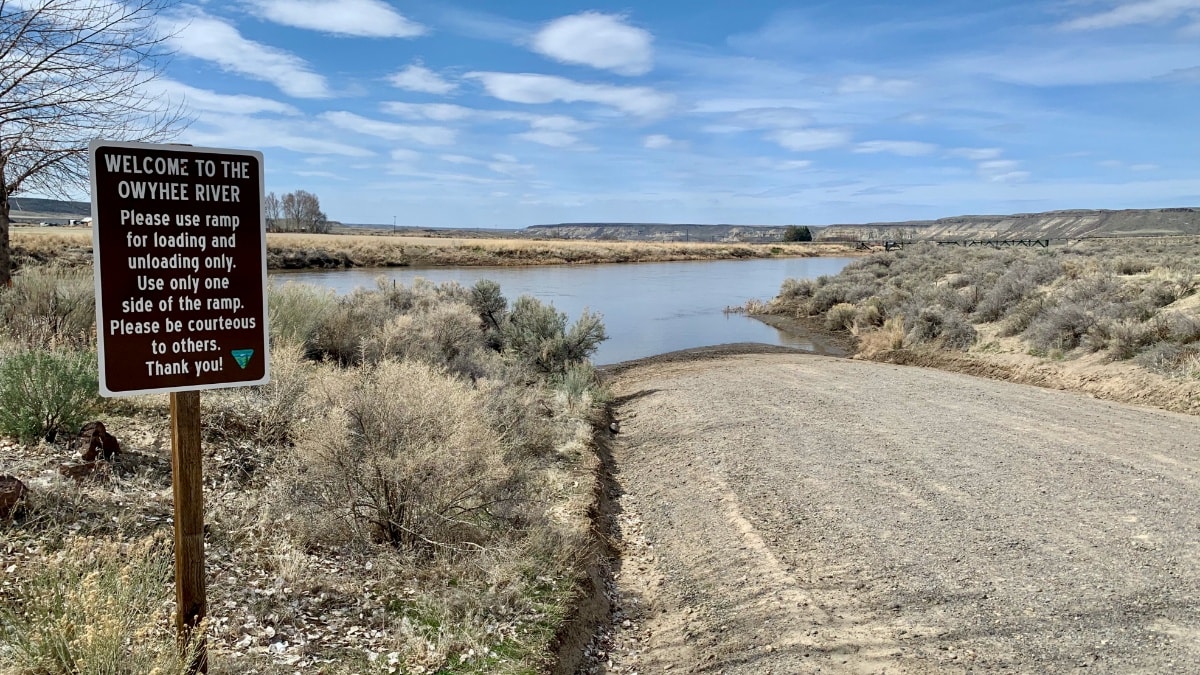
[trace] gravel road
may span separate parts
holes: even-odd
[[[665,358],[621,369],[613,375],[620,431],[613,440],[611,467],[619,495],[613,516],[624,553],[615,577],[613,626],[591,648],[596,657],[590,672],[821,673],[1087,672],[1154,673],[1200,672],[1200,418],[939,371],[805,355],[772,353],[697,359]]]

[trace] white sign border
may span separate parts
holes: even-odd
[[[151,394],[231,388],[267,384],[270,380],[271,368],[267,294],[267,254],[265,209],[263,201],[265,196],[265,164],[262,152],[254,150],[199,147],[189,145],[107,141],[95,138],[89,143],[88,158],[91,199],[93,264],[95,292],[97,354],[100,396],[107,398],[124,397]],[[261,254],[263,313],[261,319],[263,339],[264,376],[258,380],[122,391],[111,391],[107,385],[102,294],[101,289],[101,255],[99,235],[98,191],[96,163],[97,151],[102,148],[122,148],[255,157],[258,161],[259,205],[259,226],[261,233]]]

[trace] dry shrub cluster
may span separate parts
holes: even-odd
[[[1200,342],[1200,304],[1193,301],[1200,286],[1200,241],[1125,240],[1118,242],[1087,242],[1049,249],[1001,249],[922,245],[856,260],[839,274],[812,280],[786,280],[767,312],[823,317],[828,329],[852,331],[869,350],[923,345],[953,350],[968,350],[976,341],[980,325],[995,324],[1000,336],[1019,336],[1030,353],[1053,356],[1100,351],[1115,360],[1129,360],[1170,375],[1195,376]]]
[[[588,313],[574,322],[530,297],[510,304],[496,285],[484,281],[472,288],[419,281],[410,287],[386,284],[340,297],[292,283],[269,288],[273,381],[265,386],[203,393],[210,586],[210,647],[214,672],[294,672],[308,667],[325,672],[530,672],[546,667],[552,641],[592,552],[586,512],[590,502],[591,430],[605,396],[587,359],[605,336],[599,317]],[[100,553],[110,547],[126,552],[114,574],[124,580],[162,557],[142,541],[170,534],[169,439],[163,438],[165,396],[99,403],[95,413],[120,437],[132,464],[79,487],[44,468],[73,457],[66,439],[15,444],[23,461],[0,460],[0,471],[22,476],[34,491],[26,515],[0,527],[11,546],[0,546],[0,570],[14,569],[0,592],[1,605],[21,608],[0,636],[0,662],[23,663],[20,672],[176,672],[169,623],[169,577],[137,585],[136,622],[95,615],[80,602],[108,608],[114,601],[97,599],[87,572],[40,578],[37,569],[109,571]],[[12,292],[0,290],[0,310],[13,319],[0,338],[0,368],[36,342],[76,356],[91,354],[93,332],[75,311],[91,301],[76,274],[25,269]],[[111,649],[139,653],[132,670],[95,670],[37,654],[26,661],[8,661],[21,651],[48,653],[41,645],[62,642],[61,616],[70,616],[72,635],[102,636]],[[54,617],[38,608],[46,597],[57,603]],[[0,401],[3,410],[25,404],[9,398]]]

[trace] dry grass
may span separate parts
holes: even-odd
[[[539,375],[523,352],[506,343],[507,303],[492,307],[497,324],[485,328],[466,288],[426,283],[359,293],[336,301],[292,286],[275,290],[274,311],[289,334],[272,336],[273,380],[268,386],[204,392],[204,457],[210,653],[213,673],[529,673],[547,670],[556,638],[594,554],[589,518],[597,460],[591,448],[592,422],[604,398],[588,365],[573,361],[562,374]],[[67,439],[29,444],[0,436],[0,473],[19,476],[30,488],[29,506],[14,522],[0,523],[0,606],[17,613],[0,619],[0,673],[174,672],[169,575],[161,568],[171,535],[170,445],[164,395],[105,401],[98,415],[127,451],[94,479],[77,483],[58,474],[59,464],[80,459]],[[364,356],[380,341],[378,331],[392,330],[394,339],[373,358],[314,361],[314,342],[338,326],[336,309],[369,308],[380,320],[357,334]],[[0,335],[0,360],[14,344]],[[125,655],[127,670],[104,666]],[[102,665],[80,667],[80,658]]]
[[[624,242],[614,241],[414,237],[389,235],[270,233],[268,237],[268,266],[272,269],[347,267],[434,266],[508,266],[558,264],[582,264],[854,255],[852,247],[845,244],[764,244]],[[13,241],[18,260],[41,264],[60,257],[69,265],[86,264],[90,261],[91,230],[53,230],[45,228],[13,228]]]

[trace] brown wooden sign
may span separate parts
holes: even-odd
[[[163,145],[93,141],[90,147],[100,393],[105,396],[187,391],[267,383],[269,376],[268,333],[266,310],[266,247],[263,208],[263,158],[260,152]]]

